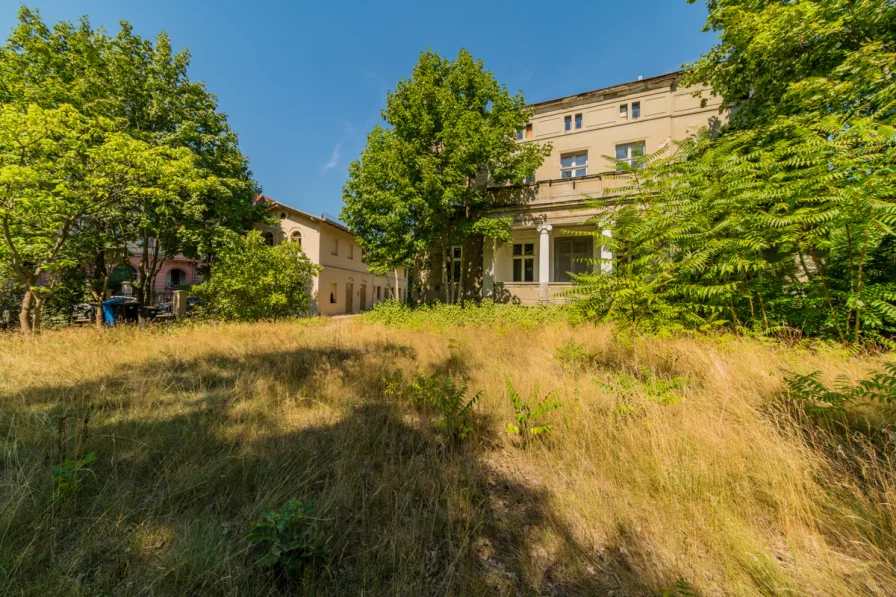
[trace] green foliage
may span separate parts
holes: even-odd
[[[473,234],[483,234],[506,239],[507,227],[502,222],[483,215],[494,203],[496,196],[485,189],[490,186],[521,183],[550,154],[550,145],[515,142],[515,132],[525,126],[531,115],[521,94],[511,95],[480,62],[462,49],[454,61],[430,51],[422,53],[410,78],[399,81],[395,89],[388,94],[383,117],[389,126],[373,128],[360,160],[351,164],[343,195],[345,205],[341,214],[365,250],[366,263],[383,272],[410,262],[415,256],[438,246],[441,251]],[[441,263],[434,265],[434,272],[440,271]],[[446,302],[455,302],[450,294]]]
[[[670,587],[663,588],[660,593],[660,597],[699,597],[698,591],[689,583],[683,579],[679,579]]]
[[[53,465],[51,470],[53,485],[52,499],[56,501],[69,498],[77,494],[81,487],[81,478],[83,472],[90,472],[90,467],[95,460],[95,453],[91,452],[79,460],[68,459],[59,465]]]
[[[652,370],[642,367],[639,371],[637,376],[624,372],[619,372],[608,376],[606,380],[597,382],[601,388],[621,401],[616,410],[621,414],[634,414],[639,410],[638,399],[645,398],[649,401],[667,405],[679,403],[683,398],[685,391],[691,380],[686,376],[675,376],[671,378],[662,378],[656,375]]]
[[[508,378],[505,382],[506,390],[511,399],[515,415],[515,423],[508,423],[507,429],[508,433],[520,436],[524,449],[528,447],[533,438],[552,432],[552,425],[539,422],[545,415],[563,406],[562,403],[553,400],[553,391],[539,400],[538,389],[534,388],[528,402],[524,402]]]
[[[439,303],[411,307],[396,301],[386,301],[379,303],[371,310],[362,315],[362,320],[368,323],[375,323],[394,327],[421,328],[441,330],[459,326],[469,326],[519,327],[531,329],[541,325],[561,324],[569,321],[569,312],[563,306],[529,307],[514,305],[496,305],[492,300],[484,300],[477,306],[471,303],[464,306]]]
[[[256,564],[262,567],[272,569],[275,573],[291,578],[298,577],[307,566],[314,564],[315,560],[324,554],[329,539],[321,528],[319,519],[313,518],[314,504],[304,503],[292,498],[288,503],[277,509],[262,511],[260,520],[253,522],[247,538],[250,545],[256,552]]]
[[[733,119],[738,128],[754,128],[779,116],[804,112],[808,104],[813,108],[838,111],[845,108],[863,111],[873,107],[875,102],[865,103],[866,99],[875,97],[885,87],[892,84],[892,70],[887,69],[896,41],[896,14],[891,0],[825,0],[778,2],[747,0],[707,0],[708,16],[704,30],[716,32],[720,42],[689,67],[684,83],[690,85],[701,83],[708,85],[730,105],[739,105]]]
[[[451,376],[437,371],[427,375],[418,373],[416,381],[409,388],[409,394],[414,402],[419,406],[431,405],[442,416],[436,426],[441,431],[445,432],[451,440],[464,440],[472,431],[472,408],[482,395],[480,391],[467,400],[467,383],[463,380],[458,380]]]
[[[882,372],[875,372],[868,378],[854,384],[842,377],[836,380],[833,388],[824,385],[820,380],[820,372],[816,371],[806,374],[790,372],[786,373],[784,379],[787,386],[788,394],[791,398],[806,402],[813,413],[844,413],[848,407],[869,404],[879,407],[892,407],[896,401],[896,363],[886,363]]]
[[[320,272],[321,267],[311,262],[297,243],[282,243],[272,247],[267,245],[260,232],[254,230],[243,236],[230,235],[217,252],[217,258],[212,268],[212,275],[206,281],[194,288],[195,293],[204,299],[206,313],[221,319],[245,321],[280,318],[307,314],[310,304],[310,290],[311,278]]]
[[[594,359],[594,355],[587,349],[586,343],[577,344],[572,336],[570,337],[565,344],[555,350],[554,358],[561,363],[563,367],[573,372],[577,372]]]
[[[891,2],[880,0],[775,3],[746,0],[709,0],[707,28],[720,32],[720,42],[685,75],[685,84],[706,83],[736,109],[733,126],[701,133],[629,163],[607,157],[619,174],[596,204],[612,207],[592,223],[613,235],[599,239],[616,254],[609,276],[579,276],[576,290],[587,316],[616,321],[630,328],[634,341],[641,326],[653,332],[709,328],[718,325],[772,335],[780,333],[832,337],[844,342],[889,342],[896,329],[896,266],[891,258],[896,217],[896,83],[896,19]]]
[[[134,284],[138,300],[145,305],[150,300],[155,278],[165,260],[180,253],[195,257],[208,254],[224,230],[243,231],[262,216],[263,208],[252,203],[257,189],[224,115],[218,112],[216,98],[186,75],[190,60],[187,51],[173,52],[170,39],[163,32],[153,42],[137,36],[125,21],[115,37],[91,28],[86,16],[77,23],[63,22],[48,28],[36,10],[20,7],[19,21],[0,51],[0,224],[0,258],[26,289],[22,321],[25,329],[39,325],[42,299],[36,284],[45,273],[52,279],[63,268],[74,263],[94,265],[94,295],[98,301],[108,283],[109,270],[138,246],[140,257]]]

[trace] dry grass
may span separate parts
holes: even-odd
[[[465,329],[443,334],[387,328],[350,321],[180,327],[154,330],[67,330],[48,333],[33,342],[7,336],[0,348],[0,594],[63,595],[266,595],[286,593],[364,595],[552,594],[561,595],[875,595],[896,594],[894,462],[821,430],[779,401],[782,370],[823,370],[826,376],[863,377],[880,359],[770,347],[742,339],[645,341],[641,360],[660,378],[687,376],[679,401],[653,401],[639,384],[629,391],[610,390],[630,359],[605,328]],[[261,510],[279,506],[292,497],[313,501],[330,539],[326,558],[290,585],[255,567],[244,537]],[[383,373],[401,370],[408,379],[417,369],[445,371],[468,378],[471,391],[483,390],[474,437],[457,447],[445,442],[428,417],[383,391]],[[529,450],[521,450],[503,430],[513,417],[505,378],[526,396],[536,384],[543,395],[553,389],[566,405],[550,415],[555,432]],[[96,461],[76,496],[53,502],[50,466],[65,457],[96,453]],[[591,354],[572,368],[554,357],[572,335]]]

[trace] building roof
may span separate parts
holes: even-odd
[[[287,210],[308,218],[316,222],[321,222],[329,224],[337,228],[350,234],[354,234],[346,226],[335,218],[325,213],[318,215],[311,214],[276,201],[262,194],[258,194],[255,198],[255,203],[265,203],[271,208],[275,207]]]
[[[680,79],[684,71],[673,72],[619,84],[581,93],[530,104],[529,107],[537,110],[579,103],[586,101],[594,101],[603,96],[625,95],[639,91],[643,87],[654,87],[658,85],[673,84]]]

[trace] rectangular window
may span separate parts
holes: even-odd
[[[381,290],[382,292],[382,288],[381,286],[377,286],[376,289],[376,295],[377,301],[380,301],[382,299],[382,295]]]
[[[513,244],[513,282],[530,282],[534,281],[534,244],[531,243]]]
[[[527,184],[531,184],[535,183],[536,179],[534,171],[526,177],[524,181]]]
[[[520,129],[516,131],[516,140],[522,140],[524,137],[524,133],[523,129]]]
[[[337,283],[330,283],[330,292],[329,301],[332,305],[337,303],[338,290]]]
[[[638,119],[640,116],[640,102],[632,102],[631,107],[631,111],[632,119]]]
[[[641,168],[644,164],[640,162],[636,159],[645,156],[645,142],[642,141],[619,145],[616,146],[616,159],[621,160],[626,162],[634,168]]]
[[[348,259],[354,260],[353,259],[354,251],[354,245],[351,243],[349,243],[348,248],[349,248],[348,253]]]
[[[460,282],[462,259],[462,250],[460,246],[455,246],[447,250],[446,254],[447,260],[446,265],[446,269],[449,281]]]
[[[572,117],[568,115],[564,117],[564,129],[565,131],[569,131],[571,130],[572,122]]]
[[[626,104],[622,104],[619,108],[620,120],[624,121],[628,119],[628,105]]]
[[[516,132],[516,139],[519,140],[532,138],[533,132],[532,124],[527,124],[525,129],[521,129]]]
[[[561,156],[561,178],[570,178],[583,176],[587,175],[587,153],[582,153],[578,154],[572,154]]]
[[[570,282],[573,275],[591,272],[593,268],[592,262],[593,256],[593,237],[576,237],[554,238],[554,282]]]
[[[332,247],[331,254],[335,256],[338,256],[338,239],[334,238],[332,243]]]
[[[529,139],[533,137],[533,125],[531,124],[527,124],[525,132],[525,138]]]
[[[577,129],[581,129],[582,127],[583,122],[583,118],[581,113],[575,115],[575,128]]]

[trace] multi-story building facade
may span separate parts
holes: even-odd
[[[571,275],[601,266],[578,259],[584,257],[611,259],[611,255],[594,236],[578,233],[595,230],[588,223],[603,207],[586,204],[585,198],[601,198],[613,184],[614,165],[603,155],[627,160],[656,151],[705,127],[718,128],[729,116],[721,107],[721,99],[704,94],[706,101],[694,95],[695,89],[679,87],[680,72],[645,79],[533,104],[534,115],[526,128],[518,133],[518,143],[552,143],[552,152],[522,189],[492,189],[497,193],[515,192],[522,196],[525,201],[515,201],[513,207],[497,211],[494,215],[512,218],[513,241],[505,244],[486,239],[470,239],[461,247],[452,247],[448,253],[456,265],[467,251],[467,272],[451,271],[451,277],[459,287],[459,276],[464,276],[464,294],[471,298],[491,298],[497,301],[531,304],[556,300],[571,287]],[[434,287],[425,289],[427,297],[435,298],[441,289]]]
[[[369,271],[363,259],[363,252],[348,228],[334,218],[325,215],[315,216],[277,202],[261,195],[258,199],[268,204],[268,212],[278,220],[278,225],[263,223],[256,226],[272,246],[286,241],[300,243],[303,251],[312,262],[321,265],[323,269],[312,281],[310,290],[312,302],[311,313],[325,315],[356,313],[370,308],[376,304],[389,298],[406,300],[408,269],[404,267],[387,275],[377,275]]]

